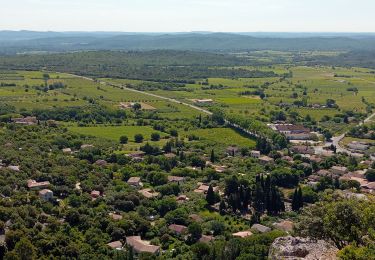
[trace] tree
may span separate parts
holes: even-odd
[[[14,251],[16,252],[20,259],[25,260],[31,260],[36,259],[36,250],[35,248],[30,241],[26,238],[22,238],[16,245]]]
[[[215,161],[215,156],[213,148],[211,151],[210,160],[213,164]]]
[[[142,143],[144,139],[143,135],[141,134],[136,134],[134,137],[135,142],[138,143]]]
[[[170,135],[174,137],[177,137],[178,135],[178,131],[175,129],[171,129],[170,131]]]
[[[292,200],[292,210],[295,211],[299,211],[303,206],[303,200],[302,189],[299,187],[295,189]]]
[[[212,120],[217,123],[217,124],[222,125],[225,123],[225,115],[223,111],[219,109],[215,109],[213,112],[212,116]]]
[[[159,141],[160,139],[160,134],[155,132],[156,133],[152,133],[151,136],[151,141]]]
[[[224,215],[226,210],[226,205],[224,201],[225,200],[221,200],[219,206],[219,211],[221,215]]]
[[[142,107],[140,103],[136,103],[134,104],[133,104],[132,108],[137,111],[141,109]]]
[[[128,141],[128,137],[126,136],[121,136],[120,139],[120,143],[122,144],[126,144]]]
[[[202,228],[200,224],[196,222],[192,222],[188,227],[188,230],[193,241],[196,241],[200,239],[202,235]]]
[[[375,170],[373,169],[368,169],[365,175],[366,179],[370,182],[374,182],[375,180]]]
[[[211,205],[215,204],[216,200],[215,192],[214,191],[212,185],[209,185],[209,186],[206,196],[206,200],[208,204],[208,205],[212,206]]]

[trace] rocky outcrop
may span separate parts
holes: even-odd
[[[285,259],[290,260],[299,260],[303,259],[308,260],[332,260],[337,259],[336,255],[338,251],[338,249],[329,243],[323,240],[316,240],[309,238],[305,238],[288,236],[286,237],[281,237],[276,239],[271,246],[269,253],[269,259],[276,260],[281,260]]]

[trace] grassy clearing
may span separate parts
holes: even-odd
[[[149,141],[152,133],[159,133],[161,137],[166,137],[167,134],[155,130],[149,126],[101,126],[81,127],[76,126],[67,128],[71,131],[80,134],[92,136],[109,139],[116,141],[119,141],[119,138],[124,135],[128,137],[130,142],[134,142],[134,135],[138,134],[142,134],[144,137],[144,141]]]
[[[224,147],[234,145],[241,147],[248,147],[252,148],[255,147],[255,141],[247,137],[241,135],[233,129],[229,128],[214,128],[210,129],[202,129],[187,131],[186,136],[190,135],[194,135],[198,137],[203,141],[212,146],[217,146]]]

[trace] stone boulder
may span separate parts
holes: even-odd
[[[332,260],[337,259],[336,255],[338,251],[336,247],[327,242],[323,240],[316,240],[309,238],[286,236],[288,237],[280,237],[276,239],[272,244],[270,248],[269,255],[269,259],[276,260],[299,260],[303,259],[308,260]]]

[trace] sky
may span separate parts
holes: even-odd
[[[0,30],[77,31],[111,31],[134,32],[177,32],[200,31],[233,32],[375,32],[375,0],[0,0]]]

